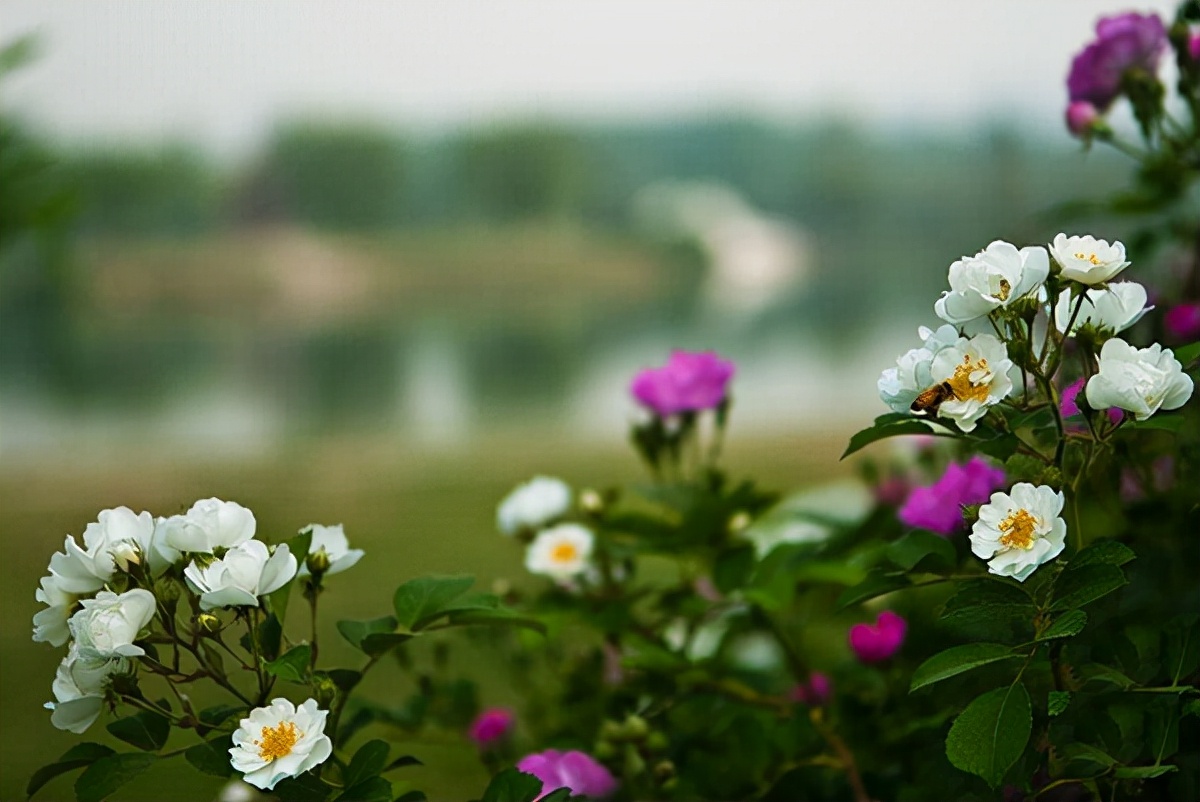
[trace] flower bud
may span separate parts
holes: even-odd
[[[745,511],[739,511],[731,516],[727,524],[728,531],[732,534],[737,534],[749,527],[752,522],[750,514]]]
[[[593,489],[588,488],[582,491],[579,497],[579,503],[582,510],[591,515],[596,515],[603,511],[604,505],[604,500],[600,493]]]
[[[218,633],[222,627],[222,623],[218,616],[212,613],[201,613],[196,618],[195,622],[197,630],[203,634],[212,635]]]
[[[626,719],[621,728],[624,737],[631,740],[643,740],[649,733],[649,726],[645,719],[637,715],[630,715]]]
[[[1084,139],[1089,138],[1096,123],[1101,120],[1101,115],[1093,104],[1084,100],[1077,100],[1068,105],[1065,116],[1068,129],[1073,136]]]
[[[165,605],[171,605],[180,599],[181,591],[179,583],[173,579],[163,578],[153,586],[153,592],[158,601]]]
[[[313,686],[314,696],[317,701],[319,707],[323,709],[329,709],[337,694],[337,686],[329,676],[325,675],[319,675],[316,679]]]
[[[669,760],[663,760],[656,763],[653,769],[655,779],[660,783],[665,782],[673,778],[676,772],[676,768],[673,762]]]
[[[306,560],[306,567],[315,580],[319,580],[321,576],[327,572],[331,564],[330,558],[325,549],[321,548],[309,553]]]

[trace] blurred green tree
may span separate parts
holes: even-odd
[[[466,135],[459,143],[459,168],[468,206],[474,213],[489,219],[514,220],[577,215],[586,199],[591,175],[587,159],[589,151],[577,136],[567,130],[533,123],[492,129]]]

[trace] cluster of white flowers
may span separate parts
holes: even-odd
[[[497,510],[497,528],[506,535],[532,534],[532,539],[527,546],[525,566],[531,573],[547,576],[561,582],[566,582],[589,571],[595,539],[594,532],[577,523],[561,522],[551,526],[554,522],[559,521],[570,511],[573,495],[569,486],[559,479],[539,476],[517,487],[502,500]]]

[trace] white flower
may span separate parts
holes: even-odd
[[[60,578],[52,574],[41,579],[39,588],[35,593],[36,600],[49,606],[45,609],[41,610],[34,615],[33,620],[34,629],[32,639],[36,642],[47,642],[55,646],[62,646],[71,637],[67,623],[79,599],[78,595],[62,590]]]
[[[576,576],[586,571],[594,545],[594,535],[590,530],[580,525],[567,523],[541,531],[528,547],[524,566],[532,573],[543,575],[562,581]]]
[[[310,556],[323,550],[329,561],[329,568],[325,571],[326,575],[335,574],[345,570],[356,564],[365,553],[359,549],[350,549],[342,524],[327,526],[316,524],[310,524],[299,532],[311,532],[312,537],[309,552]],[[301,576],[310,575],[306,564],[301,564],[298,571]]]
[[[1119,333],[1133,325],[1147,312],[1155,307],[1146,305],[1147,295],[1145,288],[1136,282],[1122,282],[1109,285],[1107,289],[1088,289],[1070,333],[1075,334],[1086,326],[1105,331],[1109,336]],[[1076,298],[1073,302],[1070,292],[1062,292],[1059,297],[1055,311],[1055,322],[1059,331],[1065,333],[1073,307],[1081,302]]]
[[[497,527],[503,534],[512,535],[523,529],[537,529],[566,513],[570,507],[572,494],[570,487],[564,481],[554,478],[539,476],[517,487],[504,498],[497,509]]]
[[[254,709],[240,724],[232,737],[233,747],[229,749],[232,767],[244,775],[244,780],[260,789],[272,790],[280,780],[307,772],[329,758],[332,753],[332,742],[324,733],[328,711],[319,709],[316,701],[310,698],[297,708],[287,699],[275,698],[269,706]]]
[[[112,675],[130,671],[129,661],[124,658],[87,657],[82,654],[76,644],[72,644],[68,654],[59,665],[52,688],[56,701],[46,703],[45,708],[52,710],[51,722],[57,728],[79,734],[85,731],[95,720],[102,710],[106,687]]]
[[[186,514],[173,516],[160,522],[163,532],[164,545],[182,552],[212,553],[215,548],[233,548],[250,540],[255,535],[256,523],[253,513],[235,502],[227,502],[214,498],[196,501]]]
[[[940,327],[936,332],[922,326],[917,333],[925,344],[920,348],[912,349],[897,359],[897,367],[884,370],[877,383],[881,399],[895,412],[907,413],[920,393],[935,384],[931,371],[931,365],[935,352],[958,341],[958,333],[954,327],[948,324]]]
[[[1006,398],[1014,387],[1009,373],[1013,366],[1003,342],[990,334],[982,334],[969,338],[959,338],[955,344],[941,349],[935,354],[931,366],[933,383],[943,383],[949,392],[938,408],[938,417],[953,419],[962,431],[970,433],[991,406]]]
[[[146,654],[142,648],[133,644],[140,630],[148,624],[154,615],[157,603],[154,596],[149,590],[137,588],[118,595],[110,591],[102,591],[93,599],[81,600],[82,608],[71,617],[68,624],[76,645],[83,656],[89,658],[137,657]]]
[[[1106,341],[1100,352],[1099,372],[1088,381],[1085,392],[1088,403],[1093,409],[1119,408],[1133,413],[1137,420],[1144,420],[1160,409],[1171,410],[1179,408],[1189,400],[1194,388],[1192,379],[1182,372],[1182,367],[1171,350],[1155,344],[1143,349],[1135,349],[1122,339],[1114,338]]]
[[[67,536],[63,552],[55,553],[51,558],[49,569],[58,579],[57,584],[65,592],[80,594],[90,593],[100,589],[118,570],[127,572],[131,563],[139,563],[149,554],[155,526],[153,517],[147,512],[136,514],[125,506],[101,511],[96,522],[88,524],[83,535],[84,547],[80,548],[72,536]]]
[[[189,587],[200,596],[200,607],[204,610],[232,606],[259,606],[258,597],[268,594],[288,583],[297,573],[297,561],[286,544],[276,546],[273,555],[262,541],[252,540],[231,548],[221,559],[214,559],[203,566],[195,560],[185,569],[184,575]]]
[[[1048,249],[1061,268],[1061,274],[1063,278],[1076,281],[1091,286],[1109,281],[1131,263],[1125,259],[1125,248],[1121,242],[1115,241],[1110,245],[1106,240],[1098,240],[1091,236],[1068,236],[1060,232]]]
[[[1065,545],[1066,523],[1060,516],[1064,501],[1063,494],[1046,485],[1038,486],[1023,482],[1014,485],[1009,494],[1002,492],[993,493],[989,502],[981,507],[969,539],[973,554],[989,561],[989,573],[1015,578],[1022,583],[1040,566],[1060,554]]]
[[[1049,260],[1046,250],[1038,245],[1018,249],[1008,242],[994,241],[973,257],[964,257],[950,265],[948,278],[951,287],[935,304],[935,312],[942,319],[957,325],[969,322],[1036,292],[1049,275]]]

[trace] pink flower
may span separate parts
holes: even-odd
[[[1200,303],[1187,303],[1174,306],[1164,316],[1164,325],[1169,336],[1176,341],[1190,341],[1200,336]]]
[[[1087,101],[1100,109],[1106,109],[1121,94],[1123,75],[1130,70],[1141,70],[1152,74],[1156,72],[1160,58],[1168,43],[1166,31],[1161,19],[1155,14],[1144,15],[1132,12],[1100,19],[1096,26],[1097,38],[1074,58],[1067,81],[1070,101]]]
[[[1060,413],[1065,419],[1083,414],[1077,400],[1080,393],[1084,389],[1086,380],[1082,377],[1063,389],[1060,399]],[[1106,410],[1111,423],[1117,424],[1125,417],[1122,410],[1113,406]]]
[[[1188,52],[1192,60],[1200,62],[1200,33],[1192,33],[1188,40]]]
[[[617,782],[607,768],[588,755],[578,751],[561,752],[551,749],[528,755],[517,763],[517,770],[536,776],[543,783],[541,797],[560,788],[569,788],[572,795],[601,799],[611,794],[617,788]]]
[[[827,703],[832,693],[832,683],[826,674],[814,671],[810,673],[808,681],[792,688],[789,695],[792,701],[814,707],[821,706]]]
[[[470,726],[468,735],[480,748],[487,748],[506,738],[511,732],[515,724],[515,715],[510,709],[497,707],[484,709],[475,719]]]
[[[1070,102],[1066,111],[1066,122],[1069,132],[1076,137],[1084,137],[1090,133],[1093,127],[1101,117],[1099,112],[1093,104],[1084,100]]]
[[[992,466],[977,455],[964,464],[951,463],[941,477],[931,486],[914,488],[898,513],[901,521],[908,526],[926,529],[944,536],[948,536],[960,530],[964,524],[962,506],[983,503],[989,500],[991,493],[1004,486],[1006,479],[1003,469]]]
[[[852,626],[849,632],[849,644],[859,660],[864,663],[877,663],[888,659],[898,651],[905,637],[907,626],[905,619],[891,611],[885,610],[879,614],[875,624],[858,623]]]
[[[733,362],[722,359],[713,352],[693,353],[675,350],[666,365],[660,368],[642,370],[636,375],[631,385],[631,393],[638,402],[663,417],[684,412],[695,412],[716,408],[727,398],[727,385],[735,370]]]

